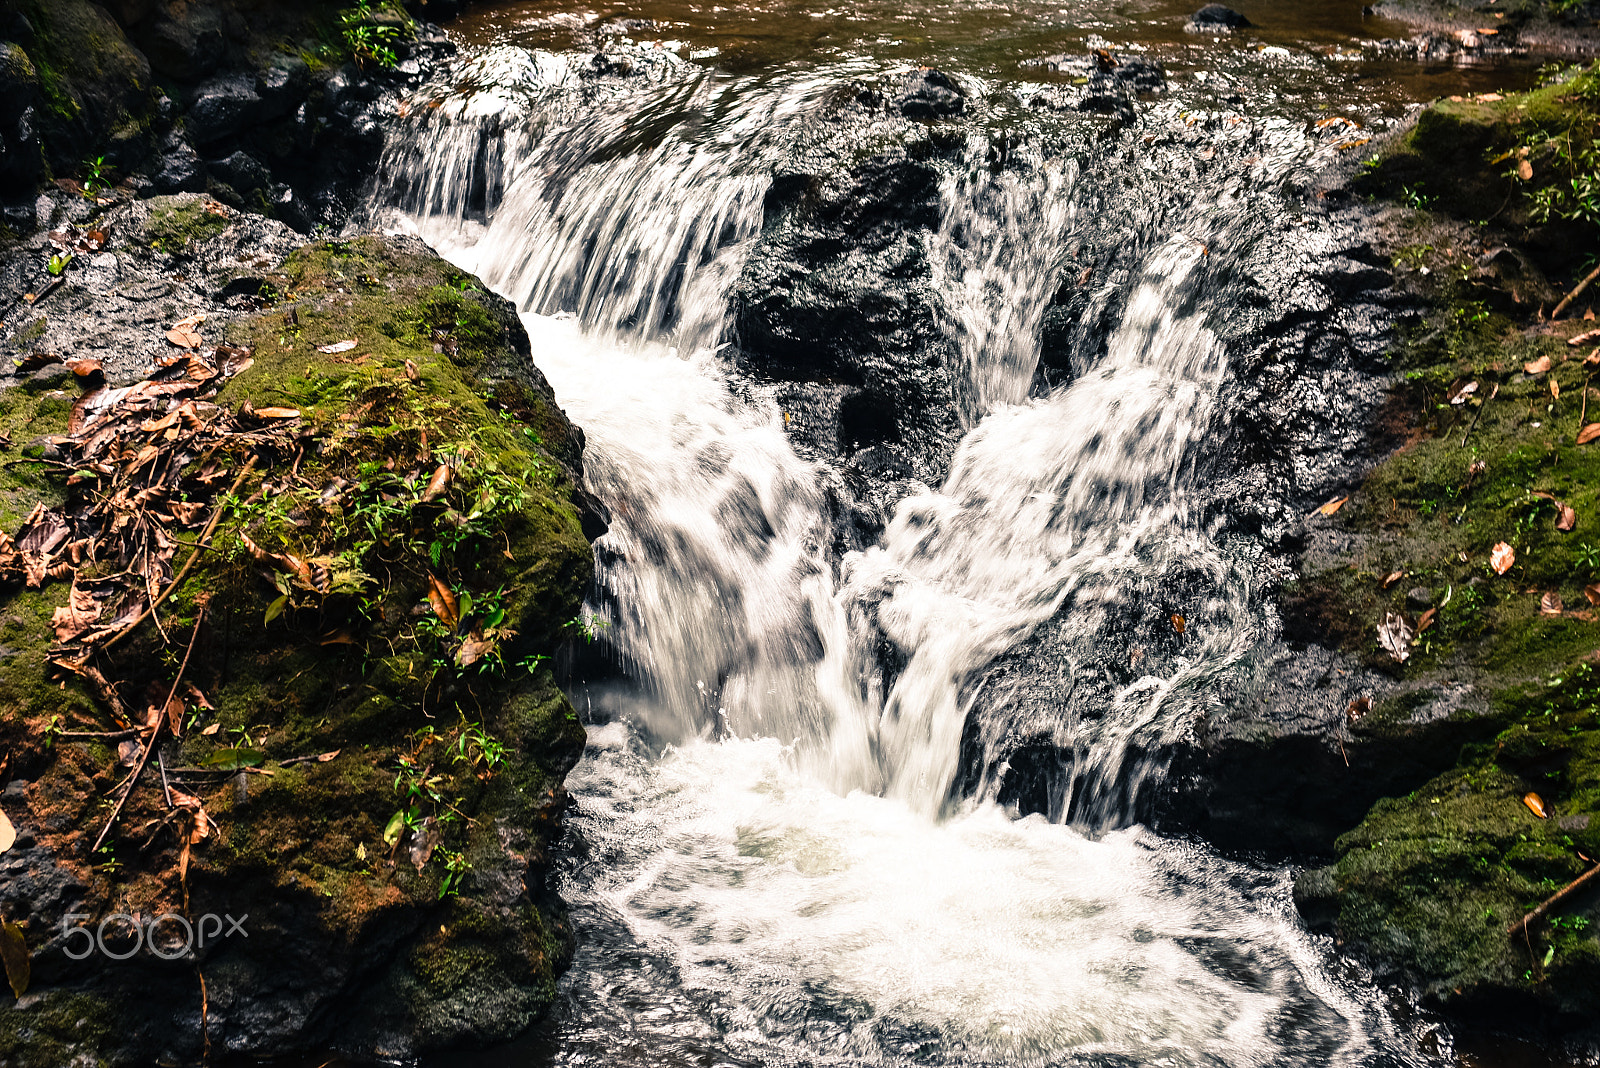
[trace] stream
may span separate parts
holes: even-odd
[[[459,1066],[702,1065],[1426,1065],[1460,1063],[1447,1035],[1303,928],[1290,897],[1291,869],[1229,857],[1145,827],[1172,746],[1258,669],[1257,652],[1276,632],[1270,587],[1284,576],[1267,543],[1219,517],[1220,488],[1244,476],[1212,443],[1244,416],[1241,337],[1291,295],[1334,224],[1298,211],[1294,199],[1422,99],[1526,84],[1532,73],[1512,60],[1422,63],[1358,44],[1406,35],[1404,28],[1280,1],[1247,9],[1259,28],[1228,38],[1183,33],[1188,8],[1170,3],[776,3],[725,8],[665,0],[597,11],[546,2],[487,5],[450,28],[465,48],[451,77],[417,94],[387,158],[377,200],[384,226],[419,234],[521,309],[537,364],[586,438],[586,479],[611,514],[570,688],[590,738],[574,773],[557,892],[571,904],[579,945],[548,1026],[513,1047],[440,1059]],[[843,87],[883,98],[930,65],[951,76],[968,110],[937,161],[936,215],[915,230],[948,352],[950,448],[873,487],[887,502],[881,530],[842,523],[849,451],[796,442],[802,412],[779,382],[741,360],[734,312],[771,219],[775,176],[795,172]],[[1080,87],[1090,68],[1025,62],[1095,48],[1163,64],[1165,90],[1141,97],[1133,122],[1037,102]],[[1088,274],[1054,376],[1041,373],[1041,341],[1064,267],[1090,245],[1117,252]],[[1023,779],[1024,758],[1044,747],[1052,772]],[[1270,275],[1271,301],[1247,300]]]

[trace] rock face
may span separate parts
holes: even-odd
[[[349,217],[383,143],[376,117],[389,93],[420,81],[431,64],[455,50],[437,26],[419,21],[393,25],[394,67],[351,57],[326,9],[296,4],[257,6],[234,0],[181,4],[115,5],[115,15],[88,0],[22,0],[0,43],[0,199],[22,223],[41,176],[76,180],[92,187],[124,182],[151,193],[207,192],[233,207],[248,207],[306,232],[317,223],[338,227]]]
[[[205,1047],[242,1056],[340,1048],[360,1057],[395,1057],[510,1038],[544,1012],[573,943],[561,903],[543,887],[547,850],[559,831],[564,775],[581,753],[584,730],[539,657],[555,651],[592,575],[590,539],[605,529],[581,487],[581,436],[556,406],[513,309],[414,240],[367,237],[305,246],[287,226],[187,194],[98,208],[79,197],[53,197],[53,225],[106,233],[104,252],[79,254],[60,287],[4,332],[6,362],[37,352],[99,362],[103,397],[170,364],[191,374],[153,394],[157,409],[189,400],[172,427],[240,420],[267,436],[224,438],[210,458],[184,453],[173,475],[189,504],[146,518],[193,545],[217,519],[209,545],[149,623],[113,650],[90,645],[107,688],[72,670],[58,623],[74,589],[106,581],[81,554],[35,586],[6,574],[0,593],[0,750],[8,755],[2,807],[18,831],[17,846],[0,857],[0,913],[25,925],[33,985],[0,1020],[0,1060],[14,1064],[195,1062]],[[15,460],[69,451],[78,385],[28,369],[0,386],[0,438]],[[0,529],[12,536],[46,522],[81,523],[82,490],[35,464],[12,462],[0,477]],[[90,852],[133,741],[50,731],[115,732],[171,687],[179,695],[149,741],[158,751],[100,852]],[[106,928],[115,960],[81,955],[73,928],[117,913],[242,918],[244,932],[186,949],[177,918],[139,948],[125,920]],[[42,291],[43,234],[0,261],[8,285]],[[197,348],[186,356],[166,334],[176,320],[202,313]],[[202,806],[208,821],[188,820],[167,800]]]

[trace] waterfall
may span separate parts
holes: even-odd
[[[772,391],[735,371],[721,349],[729,290],[760,230],[772,161],[835,80],[795,76],[741,81],[658,58],[627,84],[595,83],[575,60],[500,49],[465,61],[460,77],[418,93],[386,159],[381,197],[411,226],[522,309],[536,361],[587,438],[586,477],[614,518],[597,549],[597,625],[628,679],[574,694],[590,723],[589,753],[568,779],[574,798],[560,886],[584,935],[541,1063],[783,1063],[797,1066],[1110,1063],[1335,1065],[1364,1063],[1386,1034],[1364,986],[1333,978],[1293,917],[1286,872],[1232,862],[1127,824],[1151,756],[1186,730],[1196,697],[1215,687],[1254,641],[1252,578],[1202,520],[1206,438],[1218,423],[1230,349],[1217,335],[1207,242],[1231,225],[1214,204],[1183,227],[1123,203],[1140,195],[1042,154],[992,172],[975,140],[943,176],[941,224],[924,234],[954,348],[963,435],[943,483],[901,500],[879,544],[836,560],[825,467],[797,456]],[[985,690],[986,668],[1048,626],[1061,690],[1050,742],[1072,758],[1057,824],[998,806],[1010,730],[1004,694]],[[1112,202],[1140,226],[1102,287],[1110,336],[1081,338],[1071,383],[1031,400],[1042,323],[1068,241]],[[1156,637],[1117,626],[1147,589],[1181,573],[1193,597]],[[950,803],[973,719],[982,774],[962,803]],[[1113,643],[1132,680],[1078,689]]]
[[[1216,554],[1192,519],[1187,490],[1202,469],[1196,447],[1210,428],[1227,353],[1207,328],[1194,298],[1205,282],[1206,252],[1202,243],[1179,233],[1150,257],[1100,365],[1050,398],[996,409],[963,440],[943,488],[902,502],[881,544],[849,561],[847,593],[868,606],[875,623],[909,659],[885,703],[879,730],[890,792],[933,814],[944,804],[956,774],[970,679],[979,669],[1053,615],[1064,614],[1083,642],[1097,641],[1103,616],[1121,605],[1133,574]],[[1171,736],[1182,724],[1164,716],[1163,696],[1195,672],[1208,672],[1246,647],[1250,637],[1218,618],[1184,631],[1187,646],[1172,677],[1147,676],[1118,696],[1114,728],[1100,735],[1078,771],[1087,781],[1114,781],[1131,740],[1151,732]]]

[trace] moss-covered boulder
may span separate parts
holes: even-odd
[[[44,581],[0,586],[0,805],[19,830],[16,846],[0,856],[0,914],[22,924],[32,960],[31,988],[0,1012],[0,1064],[191,1063],[204,1056],[341,1049],[383,1058],[512,1037],[545,1011],[573,941],[560,903],[544,888],[545,859],[565,802],[561,779],[582,751],[583,728],[543,662],[566,636],[592,574],[589,538],[604,528],[580,486],[581,441],[532,363],[515,309],[413,240],[367,236],[265,256],[288,232],[260,219],[244,221],[201,197],[113,209],[103,220],[121,269],[103,276],[125,289],[137,269],[181,264],[194,289],[164,315],[147,300],[120,301],[85,274],[67,303],[99,300],[104,329],[148,333],[175,358],[143,386],[171,384],[171,420],[126,421],[122,440],[150,450],[138,469],[85,446],[78,385],[0,389],[0,527],[15,536],[41,503],[95,546],[50,556]],[[73,634],[60,620],[74,588],[103,590],[105,634]],[[114,538],[143,524],[172,551],[164,560],[125,556]],[[115,914],[166,918],[137,943],[127,920],[110,921],[99,949],[78,960],[84,934]],[[127,523],[85,524],[90,509],[122,492]],[[175,342],[163,336],[179,312],[208,317]],[[140,469],[171,471],[168,481],[138,483]],[[108,367],[107,397],[131,378]]]

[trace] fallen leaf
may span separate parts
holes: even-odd
[[[1385,590],[1404,577],[1404,571],[1394,571],[1387,576],[1383,581],[1382,585]]]
[[[356,645],[356,639],[346,630],[341,629],[323,636],[320,641],[321,646],[340,644]]]
[[[419,872],[423,869],[442,838],[435,819],[431,816],[422,819],[413,834],[409,852],[410,859]]]
[[[416,364],[410,359],[406,359],[404,366],[406,375],[408,379],[414,382],[420,380],[420,374]]]
[[[440,580],[430,572],[428,598],[435,614],[451,631],[455,630],[460,621],[458,601],[454,593]]]
[[[1176,632],[1181,635],[1185,633],[1186,629],[1186,621],[1184,615],[1173,613],[1170,618]]]
[[[91,627],[101,614],[101,608],[89,590],[79,586],[75,580],[66,605],[55,609],[51,622],[58,642],[64,643],[72,640]]]
[[[1342,497],[1328,501],[1316,509],[1314,514],[1320,514],[1324,516],[1330,516],[1336,513],[1348,499],[1348,497]]]
[[[1600,437],[1600,422],[1585,425],[1579,432],[1576,439],[1576,443],[1580,445],[1587,444]]]
[[[392,846],[398,842],[405,829],[405,813],[403,810],[395,812],[386,826],[383,836],[385,843]]]
[[[1600,329],[1595,329],[1580,334],[1567,340],[1567,345],[1575,347],[1582,345],[1600,338]]]
[[[1433,623],[1438,611],[1438,607],[1430,607],[1420,616],[1417,624],[1416,633],[1420,634],[1427,630]]]
[[[201,762],[203,766],[223,770],[237,770],[248,767],[258,767],[266,760],[265,754],[258,750],[242,747],[231,747],[217,750]]]
[[[1563,502],[1558,502],[1559,516],[1556,529],[1562,532],[1570,532],[1575,529],[1576,519],[1575,509]]]
[[[436,500],[445,493],[451,480],[452,471],[449,465],[442,464],[437,467],[421,497],[421,501],[428,502]]]
[[[322,753],[317,755],[316,760],[322,763],[330,762],[339,756],[343,749]]]
[[[1526,181],[1530,181],[1533,177],[1533,167],[1529,160],[1524,158],[1519,161],[1518,166],[1518,175],[1521,180]]]
[[[1491,549],[1490,560],[1493,569],[1498,575],[1503,575],[1515,564],[1516,556],[1515,551],[1508,543],[1500,542]]]
[[[1452,405],[1460,405],[1465,403],[1479,388],[1479,384],[1476,380],[1467,383],[1450,395],[1449,400]]]
[[[76,377],[87,378],[102,373],[102,365],[100,361],[92,359],[77,359],[66,361],[66,365]]]
[[[1585,586],[1584,593],[1586,597],[1592,605],[1600,605],[1600,583],[1596,583]]]
[[[184,330],[191,330],[206,321],[207,317],[206,313],[194,313],[174,323],[171,329]]]
[[[1559,400],[1560,392],[1560,388],[1559,383],[1553,375],[1548,381],[1549,392],[1554,400]]]
[[[1352,700],[1347,708],[1347,718],[1350,723],[1355,723],[1372,709],[1372,698],[1368,695]]]
[[[0,809],[0,854],[7,851],[15,844],[16,834],[14,827],[4,811]]]
[[[1549,819],[1549,813],[1543,800],[1537,793],[1530,791],[1523,796],[1522,801],[1529,810],[1540,819]]]
[[[464,640],[457,650],[455,658],[457,665],[461,667],[468,667],[482,659],[487,654],[492,651],[496,643],[493,639],[486,639],[480,630],[474,630],[470,636]]]
[[[204,341],[199,334],[189,330],[172,329],[166,332],[166,338],[172,344],[180,348],[191,349],[198,349]]]
[[[1401,614],[1388,612],[1384,621],[1378,628],[1378,640],[1381,647],[1397,662],[1403,662],[1409,658],[1411,641],[1414,636],[1414,631],[1409,621]]]
[[[1563,611],[1563,604],[1562,599],[1558,593],[1552,591],[1544,594],[1540,602],[1540,612],[1544,615],[1560,616]]]
[[[1534,361],[1526,363],[1524,366],[1525,373],[1532,375],[1542,374],[1548,372],[1553,364],[1550,358],[1547,354]]]
[[[18,372],[29,372],[47,366],[62,362],[59,355],[37,351],[33,351],[19,360],[14,361]]]
[[[364,862],[367,858],[367,852],[364,843],[358,843],[355,853],[357,859]]]
[[[354,339],[349,339],[317,347],[318,352],[326,354],[335,354],[348,351],[356,347],[358,341]]]
[[[31,978],[31,960],[22,929],[17,923],[0,923],[0,957],[3,961],[8,981],[15,997],[19,998],[27,991]]]
[[[255,409],[253,414],[257,417],[263,419],[287,419],[298,418],[301,414],[298,409],[283,407],[267,407]]]
[[[199,732],[202,736],[208,736],[216,734],[220,729],[220,723],[212,723]]]

